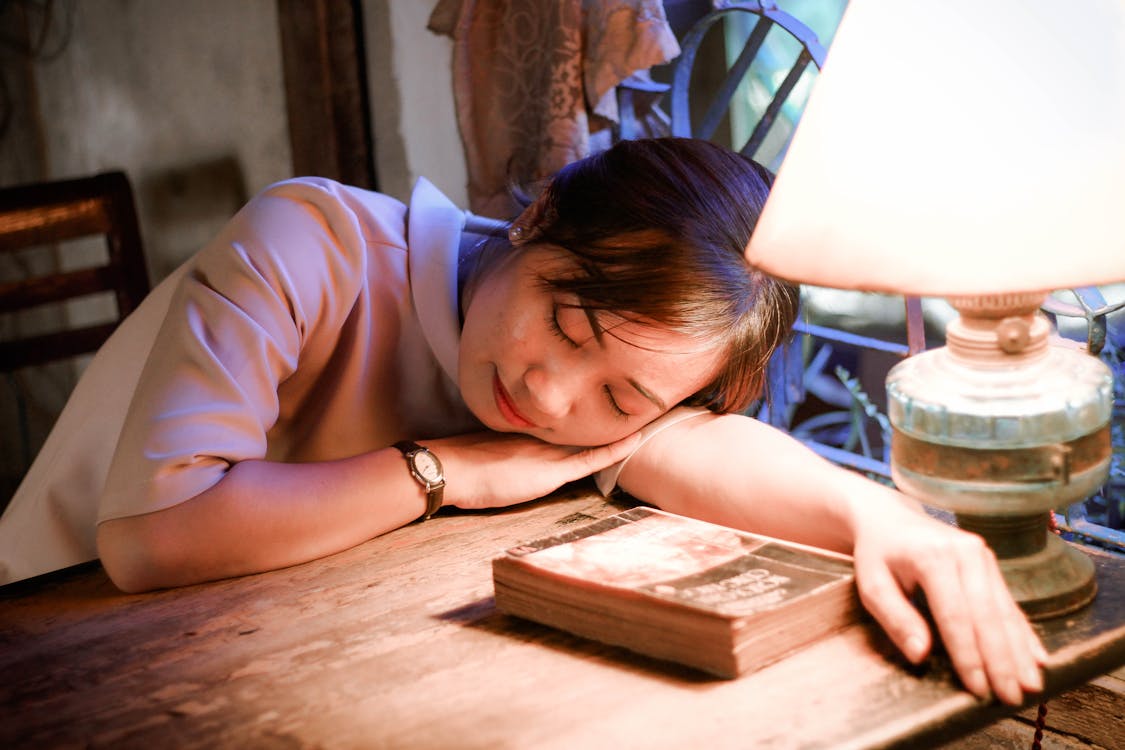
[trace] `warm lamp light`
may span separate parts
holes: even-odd
[[[983,534],[996,552],[1010,589],[1032,618],[1071,612],[1095,596],[1094,573],[1089,558],[1047,532],[1048,514],[1090,495],[1105,481],[1109,466],[1112,376],[1099,360],[1072,347],[1051,345],[1049,324],[1037,309],[1049,290],[1125,280],[1125,10],[1120,0],[1088,0],[1070,5],[1044,0],[851,0],[746,254],[757,268],[791,281],[839,288],[949,297],[962,316],[948,325],[946,347],[922,353],[897,365],[888,376],[888,410],[892,425],[892,476],[902,491],[955,513],[960,525]]]

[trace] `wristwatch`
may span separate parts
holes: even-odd
[[[406,460],[412,476],[425,489],[427,506],[421,520],[427,520],[441,508],[445,483],[443,469],[439,460],[430,450],[412,441],[407,440],[396,442],[393,446],[401,452]]]

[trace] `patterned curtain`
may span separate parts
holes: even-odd
[[[667,23],[661,0],[439,0],[429,20],[429,29],[453,37],[453,80],[458,122],[468,166],[470,211],[487,216],[509,218],[519,210],[507,192],[510,179],[523,183],[545,178],[572,160],[589,154],[591,134],[606,130],[617,120],[616,86],[633,74],[677,57],[680,47]]]

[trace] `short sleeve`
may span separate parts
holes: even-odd
[[[187,500],[215,484],[235,462],[266,456],[266,435],[279,417],[279,385],[294,374],[309,340],[336,335],[355,303],[365,273],[365,238],[344,186],[329,181],[307,179],[278,184],[256,197],[228,223],[220,235],[188,263],[142,372],[111,464],[99,511],[99,521],[163,509]]]

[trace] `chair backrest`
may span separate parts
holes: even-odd
[[[65,255],[68,241],[101,235],[105,239],[107,260],[97,265],[74,270],[60,270],[16,280],[0,280],[0,315],[8,315],[99,293],[112,292],[116,302],[115,320],[0,340],[0,372],[67,358],[96,350],[113,331],[119,322],[138,306],[150,288],[130,183],[123,172],[109,172],[85,178],[31,184],[0,189],[0,254],[43,251]],[[54,264],[63,269],[70,265],[60,256]]]
[[[775,29],[795,41],[796,57],[791,61],[776,59],[765,72],[771,79],[784,71],[784,76],[768,103],[762,110],[748,138],[742,143],[727,144],[745,155],[755,158],[778,119],[778,115],[811,63],[817,71],[823,64],[825,51],[814,33],[798,19],[776,8],[773,3],[751,1],[727,4],[703,16],[687,32],[681,41],[681,55],[675,62],[670,101],[672,134],[714,140],[721,123],[730,112],[732,102],[751,73],[753,65],[769,55],[764,54],[767,35]],[[738,55],[726,68],[725,76],[713,85],[707,85],[696,74],[696,58],[709,32],[723,30],[727,21],[739,19],[749,20],[753,25]]]

